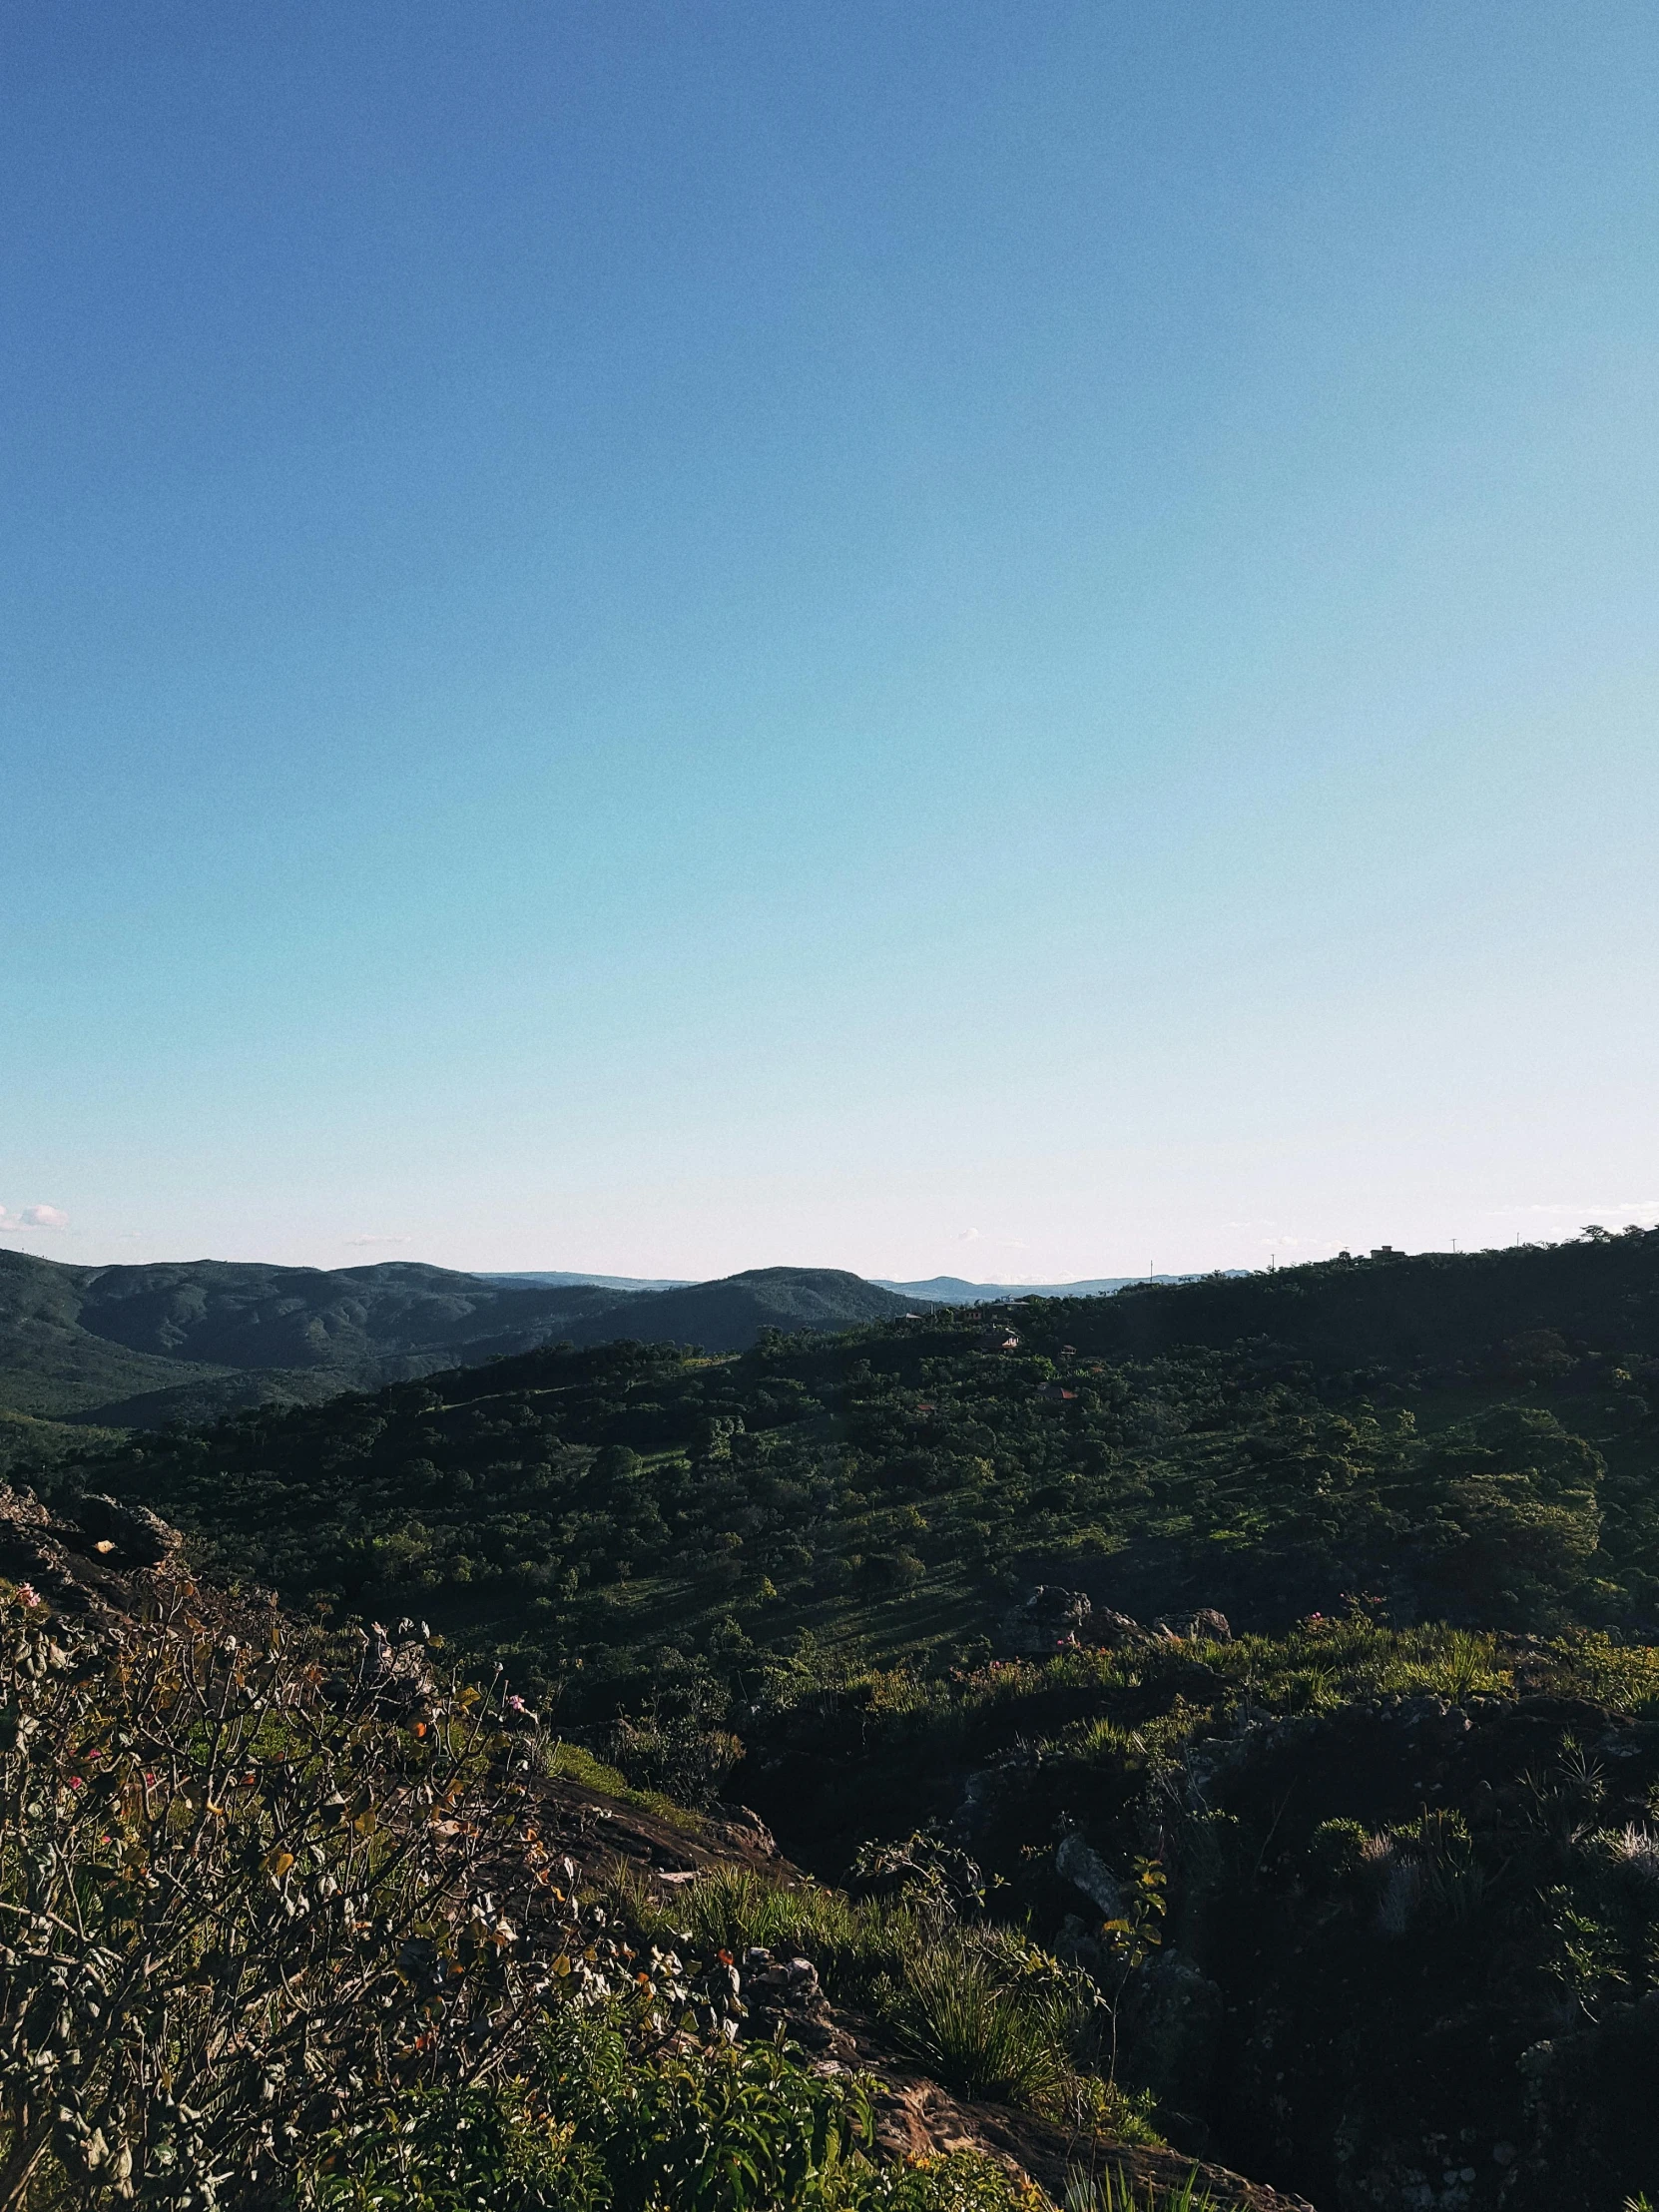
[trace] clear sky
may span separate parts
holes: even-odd
[[[1659,10],[1618,1],[1089,0],[262,1],[14,0],[1,15],[0,623],[0,1237],[66,1261],[214,1257],[709,1275],[778,1262],[1027,1280],[1294,1260],[1346,1246],[1491,1244],[1658,1216],[1659,936]]]

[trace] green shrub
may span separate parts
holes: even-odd
[[[577,2141],[575,2128],[538,2113],[522,2094],[496,2087],[460,2092],[408,2091],[373,2128],[325,2137],[295,2184],[297,2203],[326,2212],[599,2212],[606,2202],[604,2170],[593,2144]]]
[[[770,2044],[666,2056],[641,2064],[617,2028],[568,2015],[551,2027],[533,2077],[510,2088],[442,2096],[412,2092],[370,2131],[334,2134],[301,2176],[299,2200],[321,2212],[1043,2212],[1041,2194],[990,2159],[969,2151],[881,2170],[864,2155],[873,2133],[868,2101],[857,2081],[814,2076]]]
[[[1349,1818],[1339,1818],[1324,1822],[1315,1830],[1308,1847],[1311,1867],[1317,1879],[1329,1884],[1342,1883],[1360,1874],[1366,1863],[1366,1854],[1372,1834],[1362,1822]]]
[[[848,2201],[849,2212],[1046,2212],[1047,2201],[1033,2185],[1015,2179],[999,2163],[971,2151],[959,2151],[883,2170],[865,2181],[862,2195]]]
[[[985,2160],[943,2161],[889,2175],[870,2164],[871,2108],[857,2079],[817,2076],[774,2045],[699,2041],[690,1981],[678,1955],[630,1948],[603,1911],[574,1897],[536,1839],[535,1744],[523,1717],[466,1684],[434,1680],[420,1656],[236,1614],[182,1585],[159,1616],[139,1624],[55,1622],[28,1592],[0,1598],[0,2205],[7,2212],[136,2201],[191,2212],[264,2201],[332,2212],[1012,2212],[1037,2200]],[[825,1891],[786,1892],[738,1878],[711,1888],[698,1913],[711,1923],[868,1947],[876,1924]],[[489,1893],[508,1859],[533,1879],[535,1943],[509,1922]]]

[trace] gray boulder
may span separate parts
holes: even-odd
[[[1189,1639],[1216,1642],[1229,1642],[1233,1640],[1232,1630],[1225,1614],[1213,1608],[1206,1608],[1195,1612],[1186,1623],[1185,1634]]]
[[[1156,1633],[1132,1617],[1105,1606],[1094,1609],[1090,1626],[1090,1641],[1107,1648],[1116,1649],[1152,1644],[1160,1640]]]
[[[1003,1618],[1001,1639],[1009,1650],[1020,1655],[1047,1656],[1070,1638],[1080,1636],[1088,1626],[1093,1608],[1086,1594],[1057,1586],[1038,1585]]]
[[[1103,1919],[1115,1919],[1120,1915],[1122,1896],[1120,1885],[1104,1861],[1077,1831],[1073,1831],[1063,1839],[1057,1849],[1055,1863],[1057,1872],[1081,1891],[1096,1907]]]
[[[1122,2023],[1125,2056],[1134,2075],[1151,2088],[1162,2105],[1188,2112],[1202,2111],[1210,2088],[1225,2018],[1225,2000],[1220,1986],[1177,1949],[1165,1950],[1131,1975],[1124,1991]]]

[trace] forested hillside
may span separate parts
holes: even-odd
[[[1566,1624],[1641,1627],[1659,1610],[1659,1496],[1653,1411],[1659,1237],[1552,1252],[1310,1269],[1272,1279],[1014,1308],[1007,1326],[978,1317],[902,1320],[828,1339],[772,1334],[752,1353],[721,1359],[632,1344],[536,1353],[304,1408],[251,1409],[218,1428],[133,1443],[93,1470],[65,1475],[139,1496],[193,1531],[216,1570],[274,1584],[291,1599],[376,1614],[414,1608],[592,1714],[651,1678],[664,1644],[700,1652],[717,1636],[772,1644],[805,1631],[944,1660],[981,1647],[1017,1589],[1057,1581],[1134,1615],[1217,1606],[1242,1623],[1272,1628],[1360,1593],[1401,1619],[1431,1617],[1545,1631]],[[1449,1316],[1442,1358],[1422,1349],[1442,1310]],[[1217,1341],[1268,1313],[1279,1328]]]
[[[210,1261],[78,1269],[0,1250],[0,1410],[33,1418],[145,1427],[205,1420],[242,1405],[311,1403],[337,1393],[501,1356],[558,1340],[587,1345],[628,1333],[659,1342],[695,1341],[717,1351],[745,1348],[763,1328],[831,1329],[904,1311],[904,1300],[838,1271],[771,1269],[703,1285],[642,1292],[578,1282],[547,1284],[475,1277],[405,1261],[334,1271]]]

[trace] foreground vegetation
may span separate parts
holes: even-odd
[[[646,2212],[661,2207],[1016,2212],[1035,2192],[971,2153],[890,2169],[871,2162],[869,2100],[858,2078],[815,2072],[784,2048],[728,2040],[718,1962],[653,1942],[581,1889],[573,1862],[552,1862],[537,1838],[535,1739],[477,1687],[434,1680],[409,1645],[383,1665],[346,1640],[293,1636],[274,1613],[259,1622],[181,1589],[161,1616],[121,1627],[65,1626],[26,1589],[0,1598],[0,2205],[290,2205]]]
[[[309,1630],[181,1584],[142,1621],[66,1621],[24,1588],[0,1602],[0,2206],[261,2203],[352,2207],[904,2207],[906,2212],[1038,2212],[1031,2187],[977,2154],[893,2166],[874,2157],[869,2094],[858,2076],[738,2028],[736,1957],[809,1958],[830,1996],[949,2090],[1041,2114],[1080,2146],[1176,2138],[1297,2182],[1331,2205],[1415,2203],[1426,2145],[1451,2175],[1454,2205],[1617,2207],[1659,2167],[1659,2131],[1642,2087],[1659,2052],[1659,1652],[1584,1633],[1547,1642],[1432,1626],[1395,1632],[1356,1613],[1269,1637],[1074,1650],[926,1679],[904,1668],[775,1682],[758,1730],[777,1775],[856,1741],[865,1818],[920,1818],[907,1836],[858,1846],[839,1890],[728,1865],[674,1890],[622,1870],[596,1881],[544,1840],[546,1776],[567,1764],[515,1699],[439,1672],[427,1645]],[[1116,2169],[1092,2150],[1074,2175],[1077,2205],[1121,2201]]]

